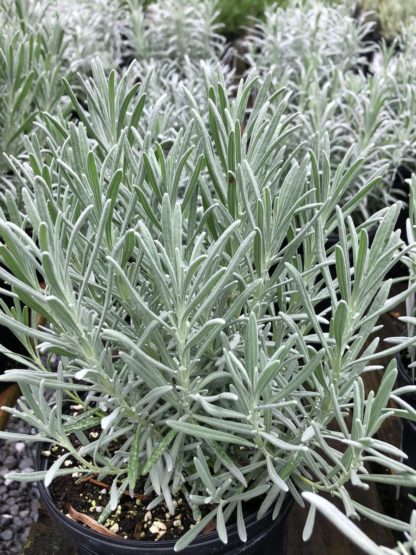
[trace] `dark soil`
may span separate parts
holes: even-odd
[[[133,498],[126,492],[121,498],[117,507],[102,524],[110,531],[125,539],[147,541],[176,540],[182,536],[197,522],[193,517],[192,511],[184,497],[180,494],[173,498],[174,514],[170,514],[164,501],[150,510],[146,509],[154,498],[144,496],[144,479],[139,479],[136,484],[135,493]],[[55,478],[49,488],[51,496],[58,509],[70,518],[72,509],[97,521],[110,499],[111,479],[105,479],[101,482],[96,480],[96,476],[81,476],[74,472],[74,474]],[[66,452],[62,449],[52,445],[51,449],[41,453],[48,458],[51,464],[60,456]],[[68,458],[63,465],[69,467],[79,465],[75,460]],[[102,432],[99,427],[93,427],[87,433],[97,435]],[[208,505],[201,508],[202,515],[206,514],[213,508]],[[76,437],[71,435],[72,443],[77,446],[78,441]],[[115,443],[111,447],[112,452],[121,446]]]
[[[132,499],[127,491],[121,498],[117,507],[102,524],[111,532],[122,538],[132,540],[151,541],[176,540],[183,536],[197,522],[187,501],[180,493],[173,498],[174,514],[170,514],[166,504],[163,501],[149,511],[147,507],[156,497],[144,497],[144,479],[139,479],[136,485],[135,494]],[[73,518],[91,529],[96,525],[110,498],[111,479],[104,478],[102,482],[97,480],[95,475],[86,477],[75,472],[73,475],[60,476],[55,478],[49,488],[49,492],[57,508],[69,518]],[[53,446],[42,452],[43,456],[52,464],[60,456],[65,453],[63,449]],[[244,514],[253,514],[257,512],[262,500],[257,498],[244,503]],[[213,505],[202,505],[200,509],[202,517],[212,510]],[[209,533],[215,531],[215,521],[211,521],[206,527],[203,533]],[[78,462],[69,457],[63,465],[78,467]],[[88,434],[97,434],[101,431],[97,426],[89,430]],[[95,520],[85,525],[85,516]],[[71,438],[75,446],[78,440],[74,437]],[[235,522],[235,517],[231,516],[230,524]],[[116,450],[120,445],[114,445],[111,449]],[[79,514],[74,515],[73,510],[81,514],[82,520]]]
[[[174,499],[175,514],[171,515],[165,503],[161,503],[149,512],[146,507],[152,499],[144,499],[137,496],[133,499],[127,494],[122,496],[116,511],[111,514],[103,524],[111,531],[115,532],[125,539],[133,539],[145,541],[172,540],[177,540],[195,523],[190,508],[184,499],[179,496]],[[109,484],[104,487],[88,480],[79,480],[71,476],[63,476],[55,479],[49,489],[51,495],[58,508],[67,515],[71,505],[76,511],[97,519],[109,500]]]

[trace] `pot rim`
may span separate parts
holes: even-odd
[[[403,353],[399,351],[396,355],[397,367],[398,372],[397,379],[397,386],[401,387],[409,385],[416,385],[416,383],[412,383],[412,382],[406,370],[406,365],[403,359]],[[416,433],[416,422],[406,418],[402,418],[402,423],[406,428],[411,430],[413,434]],[[408,403],[414,403],[416,408],[416,393],[409,393],[404,396]]]
[[[37,483],[41,499],[53,515],[66,526],[72,528],[79,533],[98,539],[117,547],[127,546],[131,547],[139,544],[144,548],[156,548],[160,550],[163,548],[172,549],[178,540],[164,540],[160,542],[135,540],[122,538],[118,539],[103,535],[83,525],[68,517],[60,511],[53,500],[49,491],[42,480]],[[249,514],[244,520],[247,528],[254,525],[258,522],[264,521],[270,519],[273,523],[284,519],[287,515],[293,503],[293,498],[286,496],[283,502],[281,510],[276,519],[271,519],[272,512],[271,508],[261,519],[257,519],[256,513]],[[198,534],[188,547],[195,547],[221,541],[216,530],[204,535]],[[41,455],[42,443],[38,443],[36,450],[36,466],[39,471],[41,468],[41,461],[45,459]],[[228,534],[236,533],[238,528],[236,523],[225,526]]]
[[[397,366],[398,374],[403,381],[405,381],[407,385],[416,385],[416,382],[412,384],[412,381],[407,373],[407,366],[404,360],[403,353],[402,351],[399,351],[396,355]],[[411,392],[409,395],[413,396],[416,401],[416,393],[412,394]]]

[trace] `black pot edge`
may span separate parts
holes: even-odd
[[[0,350],[0,375],[4,375],[6,371],[14,367],[6,365],[9,364],[13,361],[10,359]],[[17,344],[13,346],[9,345],[7,348],[14,353],[18,354],[22,356],[27,356],[28,353],[22,344],[18,345]],[[16,382],[10,381],[4,382],[0,382],[0,393],[5,391],[11,386],[16,384]],[[9,331],[6,327],[0,326],[0,336],[3,337],[3,333]]]
[[[401,418],[402,426],[401,447],[408,457],[404,462],[411,467],[416,468],[416,453],[415,449],[416,443],[416,422],[403,418]],[[403,521],[408,522],[415,507],[414,502],[409,498],[409,494],[415,495],[415,488],[404,487],[400,487],[398,491],[397,505],[396,506],[397,513],[396,517]],[[408,375],[402,353],[399,352],[396,356],[398,372],[396,384],[400,387],[413,384]],[[416,406],[416,394],[403,395],[405,401]],[[397,540],[401,541],[402,537],[396,532],[395,536]]]
[[[45,486],[43,481],[39,481],[37,485],[41,500],[44,504],[53,520],[57,521],[60,526],[71,528],[78,533],[101,541],[105,538],[105,542],[114,547],[131,547],[139,543],[141,547],[149,549],[158,549],[160,552],[165,551],[173,551],[176,541],[168,540],[161,542],[126,540],[122,539],[118,540],[100,534],[83,526],[75,521],[65,516],[56,506],[48,490]],[[199,546],[205,546],[210,543],[217,543],[219,539],[217,532],[197,536],[189,546],[196,549]],[[271,522],[282,521],[286,519],[294,503],[292,498],[286,497],[281,511],[277,518]],[[41,451],[45,448],[45,444],[39,443],[36,448],[35,458],[36,470],[42,470],[42,460]],[[272,511],[270,510],[262,519],[258,520],[256,514],[252,514],[245,519],[246,527],[257,522],[265,521],[271,518]],[[227,526],[227,532],[230,534],[237,531],[237,523]]]
[[[403,359],[402,355],[399,351],[396,356],[397,366],[398,371],[397,380],[397,385],[400,387],[408,386],[409,385],[413,385],[407,373],[405,365]],[[416,393],[414,394],[409,394],[405,396],[405,400],[416,408]],[[403,424],[411,428],[416,435],[416,422],[406,419],[402,419]]]

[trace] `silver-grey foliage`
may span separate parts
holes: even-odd
[[[189,123],[171,142],[157,142],[141,123],[147,84],[130,86],[128,75],[106,77],[102,65],[94,63],[94,79],[83,84],[89,111],[83,109],[67,86],[81,122],[64,124],[52,116],[45,117],[48,149],[28,144],[29,163],[10,160],[23,184],[24,209],[20,211],[9,193],[6,199],[9,218],[0,213],[0,277],[13,286],[14,311],[2,305],[0,324],[8,326],[25,343],[32,360],[12,355],[17,367],[0,379],[18,381],[24,397],[11,412],[38,429],[37,435],[14,439],[55,442],[67,451],[49,471],[8,475],[13,479],[50,481],[69,470],[62,465],[69,453],[78,463],[71,471],[111,479],[113,496],[100,517],[102,522],[116,506],[118,497],[126,488],[133,492],[140,475],[145,479],[145,490],[173,511],[172,496],[180,490],[198,517],[201,505],[210,504],[210,513],[176,543],[177,551],[184,547],[215,517],[220,538],[227,541],[226,523],[237,508],[240,538],[245,540],[243,501],[258,497],[260,517],[270,510],[276,518],[287,496],[303,506],[302,492],[329,493],[341,500],[347,517],[361,515],[405,532],[409,525],[369,510],[351,497],[346,484],[366,489],[371,481],[415,486],[416,471],[398,460],[406,454],[374,436],[384,421],[397,412],[387,406],[397,377],[394,361],[385,370],[379,391],[366,394],[362,377],[377,356],[378,338],[373,333],[379,317],[411,291],[390,299],[389,269],[403,256],[403,242],[394,228],[400,205],[384,209],[358,228],[349,216],[377,181],[372,179],[345,203],[345,194],[365,161],[350,162],[348,155],[333,172],[319,141],[300,163],[283,145],[295,128],[283,90],[269,97],[269,82],[261,86],[251,109],[247,109],[257,78],[241,83],[231,100],[222,85],[210,87],[208,121],[201,116],[190,92],[187,99],[193,110]],[[66,396],[85,407],[81,415],[66,414],[62,405]],[[371,473],[366,465],[374,460],[395,472],[388,476]],[[58,370],[49,369],[40,353],[61,355]],[[84,432],[96,424],[103,432],[94,440]],[[51,328],[37,327],[36,313],[46,317]],[[328,246],[328,236],[335,231],[340,235],[336,246]],[[379,226],[370,246],[366,227]],[[177,199],[180,186],[186,191],[182,200]],[[393,354],[401,345],[383,352]],[[77,448],[70,433],[82,444]],[[39,274],[47,287],[39,286]]]
[[[249,32],[246,42],[248,50],[247,59],[251,66],[272,71],[275,79],[279,84],[298,83],[305,78],[305,74],[313,73],[320,83],[325,82],[336,67],[344,72],[367,63],[366,56],[374,47],[367,40],[367,35],[371,31],[373,24],[361,19],[357,22],[353,16],[351,8],[347,5],[328,6],[317,0],[294,0],[287,9],[275,4],[266,8],[264,20],[257,21]]]
[[[344,533],[348,533],[348,538],[356,545],[361,548],[362,552],[368,555],[412,555],[416,546],[416,510],[411,514],[410,531],[406,536],[404,542],[398,542],[396,549],[391,549],[378,545],[368,537],[338,509],[333,506],[329,501],[311,492],[305,492],[302,497],[311,504],[310,514],[315,515],[316,509],[320,512],[338,528]]]
[[[415,240],[416,234],[416,175],[413,174],[411,178],[408,182],[410,195],[409,196],[409,217],[406,223],[407,246],[405,248],[405,256],[402,261],[407,265],[409,276],[409,287],[416,283],[416,244]],[[415,337],[416,315],[415,295],[412,291],[406,299],[406,312],[404,316],[400,317],[400,321],[403,322],[406,332],[401,336],[387,339],[391,344],[405,344],[409,338]],[[416,351],[414,345],[409,345],[407,351],[409,362],[408,366],[409,374],[412,383],[416,384],[415,376],[416,360]],[[416,409],[413,407],[413,420],[416,420]],[[404,357],[402,362],[406,363],[406,357]],[[405,388],[402,393],[407,393]]]
[[[54,21],[47,26],[43,20],[43,13],[35,9],[28,0],[0,0],[0,24],[1,28],[0,41],[0,178],[7,171],[7,165],[3,153],[16,156],[24,151],[23,140],[25,134],[32,134],[36,117],[43,111],[54,111],[59,103],[62,92],[61,79],[61,68],[65,46],[62,28]]]
[[[79,71],[85,73],[89,71],[91,62],[95,57],[99,56],[107,70],[117,67],[121,64],[124,46],[124,36],[127,26],[127,14],[122,8],[120,0],[57,0],[51,3],[44,0],[37,0],[46,12],[46,16],[49,21],[58,20],[65,33],[67,44],[64,60],[67,72],[74,75]]]
[[[183,88],[189,89],[202,114],[208,112],[207,87],[218,80],[223,83],[227,91],[232,90],[234,77],[233,62],[233,49],[226,44],[226,39],[219,33],[221,26],[217,21],[219,13],[216,0],[163,0],[149,5],[147,9],[143,8],[141,0],[125,0],[124,5],[126,12],[126,52],[137,60],[134,73],[139,80],[149,79],[147,90],[149,105],[157,105],[157,110],[151,110],[151,120],[146,107],[142,121],[151,127],[151,132],[161,139],[175,135],[179,128],[188,124],[190,119],[189,107]]]
[[[136,59],[145,62],[152,60],[172,61],[179,71],[185,58],[189,58],[197,63],[201,60],[216,60],[223,56],[225,45],[225,38],[220,34],[221,26],[218,22],[218,15],[217,0],[160,0],[143,9],[141,0],[124,0],[127,12],[126,21],[126,29],[128,49]]]
[[[364,181],[377,170],[383,169],[383,180],[359,207],[362,220],[379,208],[403,198],[393,186],[399,171],[406,167],[412,170],[416,139],[413,122],[415,113],[414,57],[411,28],[404,33],[401,45],[402,52],[396,55],[393,49],[382,45],[378,54],[379,68],[373,76],[370,71],[369,60],[380,48],[367,39],[373,27],[364,17],[358,20],[352,16],[351,8],[345,5],[330,7],[312,0],[305,3],[296,1],[287,9],[273,6],[266,10],[265,20],[256,24],[248,38],[248,61],[262,76],[272,70],[274,87],[286,86],[292,93],[289,105],[293,113],[298,113],[303,124],[291,138],[292,145],[304,140],[307,148],[317,131],[323,139],[326,133],[333,153],[330,161],[335,169],[349,148],[355,147],[355,157],[365,157],[365,164],[359,176]]]

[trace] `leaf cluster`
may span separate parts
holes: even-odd
[[[63,465],[69,455],[79,464],[70,470],[112,479],[112,496],[101,518],[113,511],[123,490],[135,491],[139,476],[145,479],[145,491],[173,511],[173,496],[180,490],[198,518],[207,503],[211,512],[177,542],[176,549],[183,549],[214,516],[220,538],[227,542],[226,524],[236,512],[241,540],[245,540],[245,502],[257,497],[260,517],[270,510],[276,518],[287,495],[303,506],[302,492],[328,492],[341,499],[347,516],[362,515],[379,522],[383,517],[356,502],[344,487],[350,482],[365,490],[369,482],[390,481],[383,475],[370,473],[366,465],[374,460],[392,470],[394,485],[415,485],[416,471],[399,460],[406,454],[374,436],[384,421],[396,412],[388,406],[396,378],[395,363],[388,365],[378,392],[365,393],[362,376],[378,356],[377,319],[415,289],[390,299],[389,269],[403,256],[403,243],[394,229],[401,206],[385,208],[360,226],[350,216],[378,180],[371,178],[353,195],[345,196],[365,160],[346,155],[334,171],[319,137],[300,163],[284,142],[296,129],[284,89],[269,94],[272,74],[260,86],[255,76],[242,80],[232,96],[221,83],[207,88],[208,115],[200,112],[191,92],[186,93],[192,116],[170,141],[161,141],[149,130],[145,110],[148,81],[133,85],[130,74],[106,76],[102,62],[93,63],[93,77],[83,81],[84,108],[68,83],[65,87],[80,120],[63,123],[51,114],[44,116],[45,149],[35,140],[27,144],[28,164],[10,156],[9,160],[22,184],[23,208],[19,208],[11,194],[5,194],[8,217],[0,211],[0,278],[11,285],[14,308],[1,307],[0,324],[9,327],[25,345],[31,360],[11,354],[17,366],[0,379],[18,381],[24,397],[11,412],[39,431],[30,441],[55,442],[67,451],[48,471],[10,477],[22,480],[44,479],[47,483],[67,470]],[[66,414],[67,398],[85,407],[81,415]],[[406,532],[410,525],[391,519],[383,523]],[[45,355],[61,357],[58,369],[45,364]],[[367,229],[376,223],[378,231],[370,245]],[[92,438],[87,431],[99,423],[100,437]],[[44,316],[50,327],[39,327],[35,314]],[[335,247],[327,241],[334,230],[340,237]],[[396,352],[402,345],[385,350],[386,355]]]

